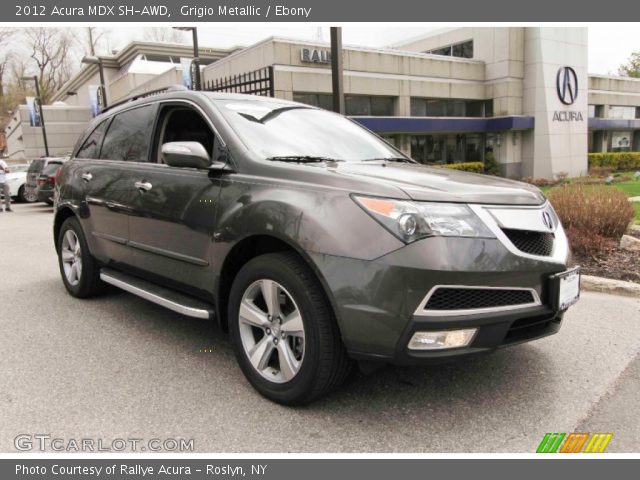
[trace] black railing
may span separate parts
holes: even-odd
[[[249,94],[274,97],[274,70],[272,65],[261,69],[241,74],[238,74],[203,82],[203,90],[207,91]]]

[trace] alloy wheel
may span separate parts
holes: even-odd
[[[82,253],[79,239],[74,231],[69,229],[64,234],[61,247],[62,262],[65,276],[68,283],[72,286],[76,286],[80,281],[82,273]]]
[[[299,309],[290,293],[281,284],[269,279],[260,279],[251,284],[244,292],[240,305],[238,322],[242,346],[252,367],[266,379],[275,383],[285,383],[293,379],[300,370],[304,359],[305,345],[305,333],[303,320]]]

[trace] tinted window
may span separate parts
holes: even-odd
[[[29,172],[33,173],[34,172],[40,172],[44,166],[45,164],[45,160],[39,159],[38,160],[34,160],[30,165],[28,171]]]
[[[76,158],[93,158],[95,159],[99,157],[100,145],[101,145],[104,134],[109,123],[109,120],[105,120],[95,128],[88,138],[85,141],[77,153]]]
[[[54,175],[58,169],[59,168],[61,167],[62,163],[55,162],[51,162],[43,169],[42,174],[43,175]]]
[[[144,162],[148,161],[148,155],[153,118],[152,113],[152,106],[145,106],[123,112],[115,116],[108,129],[101,149],[100,158],[105,159]]]

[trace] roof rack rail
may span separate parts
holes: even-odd
[[[170,86],[161,88],[138,94],[133,95],[125,98],[117,102],[110,105],[101,112],[103,113],[121,105],[143,98],[156,95],[163,93],[174,91],[189,91],[189,89],[182,85],[172,85]]]

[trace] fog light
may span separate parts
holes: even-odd
[[[407,347],[412,350],[434,350],[456,348],[464,347],[470,344],[477,330],[476,328],[470,329],[443,331],[419,331],[414,333]]]

